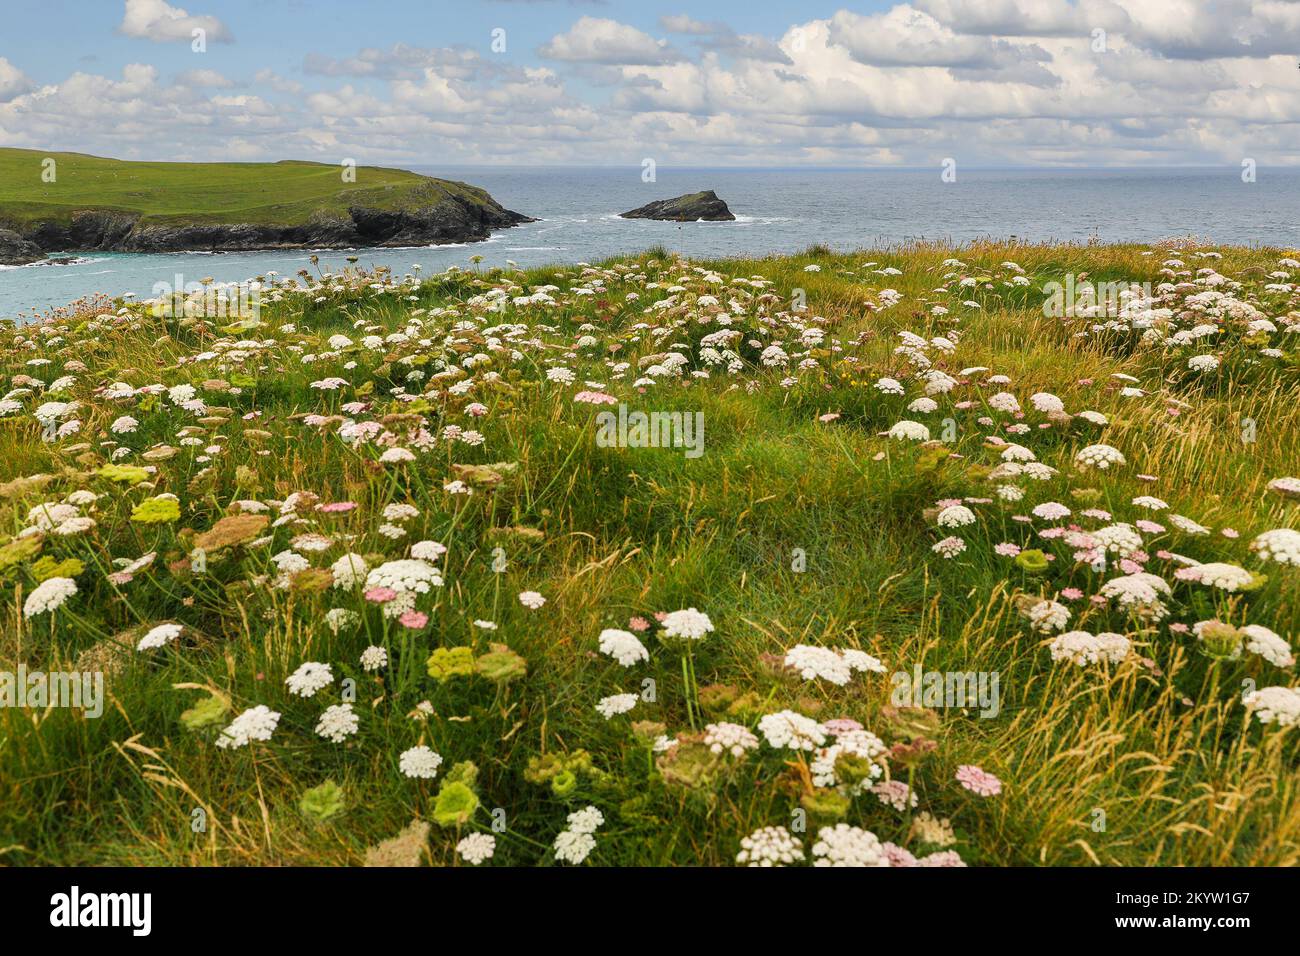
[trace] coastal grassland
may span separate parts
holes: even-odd
[[[681,262],[663,250],[583,268],[453,272],[426,279],[346,272],[268,295],[256,322],[156,314],[144,304],[0,333],[0,369],[17,405],[0,418],[0,489],[12,537],[0,552],[7,600],[0,650],[5,667],[106,671],[108,702],[97,720],[66,709],[0,709],[0,858],[11,864],[355,864],[414,818],[434,822],[420,859],[450,866],[457,841],[475,829],[496,836],[495,864],[551,864],[568,813],[593,805],[604,815],[589,860],[598,865],[717,865],[733,863],[744,837],[763,826],[789,827],[811,860],[818,828],[846,821],[920,859],[953,850],[969,865],[1279,865],[1300,863],[1299,730],[1260,722],[1242,693],[1295,684],[1294,670],[1249,651],[1214,655],[1187,627],[1208,619],[1267,627],[1293,646],[1300,627],[1295,566],[1266,561],[1247,547],[1260,532],[1300,526],[1295,505],[1269,482],[1300,473],[1296,294],[1287,250],[986,244],[704,262]],[[918,805],[898,810],[850,782],[851,765],[817,786],[813,752],[770,746],[759,720],[786,709],[823,721],[852,718],[895,750],[871,760],[875,775],[909,783]],[[349,551],[376,568],[426,539],[442,543],[441,584],[417,599],[421,625],[404,626],[329,569]],[[581,393],[611,396],[634,409],[702,413],[705,451],[596,445],[598,412]],[[890,712],[893,672],[996,672],[1002,697],[995,717],[973,706]],[[1151,283],[1162,299],[1120,317],[1045,317],[1043,285],[1069,275]],[[1049,529],[1146,521],[1142,545],[1095,568]],[[884,664],[841,685],[782,666],[797,645],[861,649]],[[425,662],[439,648],[470,648],[480,659],[504,643],[527,671],[431,678]],[[1061,630],[1123,634],[1132,646],[1123,659],[1079,666],[1048,651]],[[709,754],[690,726],[724,721],[750,728],[761,743],[742,758]],[[282,714],[271,739],[220,749],[220,730],[255,704]],[[626,668],[598,651],[597,635],[640,618],[648,659]],[[262,508],[277,523],[195,559],[195,536]],[[1105,583],[1136,568],[1168,583],[1154,603],[1108,600]],[[1248,587],[1228,592],[1178,574],[1196,562],[1227,562],[1255,573]],[[684,648],[653,615],[693,607],[708,615],[715,630]],[[344,701],[349,680],[359,729],[340,744],[314,732],[323,708]],[[29,615],[24,606],[52,565],[77,588],[58,608]],[[334,681],[308,700],[288,693],[285,679],[307,661],[330,663]],[[404,776],[398,755],[422,742],[444,758],[434,780]],[[1030,449],[1049,475],[997,475],[1007,442]],[[342,788],[341,809],[322,820],[299,803],[326,780]],[[1051,600],[1070,610],[1069,626],[1039,632],[1023,612]],[[954,781],[964,764],[997,775],[1002,792],[983,798]],[[458,823],[447,794],[449,777],[469,783],[479,805]],[[1104,442],[1126,459],[1103,470],[1079,465],[1078,450]],[[133,522],[143,502],[176,495],[175,519]],[[183,625],[180,638],[137,652],[139,637],[164,621]],[[631,712],[605,719],[596,702],[625,691],[642,695]],[[937,505],[962,499],[975,523],[941,528]],[[902,419],[926,423],[933,442],[883,436]],[[1005,543],[1050,556],[1041,567],[994,551]],[[388,651],[385,669],[364,672],[358,658],[372,644]],[[1067,521],[1034,518],[1030,509],[1051,501],[1072,509]],[[61,531],[69,495],[93,527]],[[341,439],[343,422],[377,422],[368,439]],[[1030,395],[1055,395],[1069,415],[1041,413]],[[1199,323],[1217,326],[1214,337],[1168,340]],[[379,460],[390,445],[415,449],[408,463]],[[965,549],[946,559],[933,545],[955,535]],[[1211,372],[1188,369],[1198,353],[1220,359]],[[208,699],[216,721],[181,715]],[[418,515],[386,519],[391,504],[412,504]],[[926,395],[934,369],[956,383]],[[516,597],[530,590],[547,598],[535,611]],[[353,612],[337,629],[326,622],[332,608]],[[1138,497],[1157,496],[1168,509],[1139,509]],[[1142,337],[1151,314],[1162,335]]]
[[[320,218],[345,218],[351,206],[388,211],[421,209],[449,196],[462,196],[482,203],[488,195],[476,187],[396,169],[364,166],[355,168],[355,182],[344,182],[341,166],[301,161],[266,163],[183,163],[126,161],[79,154],[0,148],[0,221],[23,233],[33,223],[68,223],[76,213],[89,209],[136,215],[142,225],[213,224],[298,225]],[[42,180],[44,160],[55,161],[55,182]]]

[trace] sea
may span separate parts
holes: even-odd
[[[821,245],[838,251],[875,250],[916,240],[937,240],[960,244],[987,238],[1072,242],[1151,242],[1170,237],[1196,236],[1213,244],[1300,246],[1300,168],[1259,168],[1251,178],[1239,167],[1197,168],[957,169],[947,182],[939,169],[757,168],[657,167],[652,182],[643,167],[586,167],[412,166],[415,171],[481,186],[506,207],[539,221],[500,231],[484,242],[435,246],[228,253],[88,253],[69,263],[0,267],[0,317],[21,321],[94,293],[147,297],[209,278],[219,282],[239,282],[274,271],[284,278],[305,269],[340,270],[352,255],[364,266],[388,265],[400,276],[419,266],[425,276],[482,255],[484,266],[587,263],[656,246],[700,258],[786,254]],[[732,223],[673,223],[621,219],[618,214],[652,201],[706,189],[713,189],[738,218]],[[320,256],[319,267],[308,262],[312,253]]]

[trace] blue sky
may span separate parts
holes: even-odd
[[[542,65],[537,48],[583,15],[611,18],[654,33],[662,15],[695,11],[696,19],[724,21],[738,32],[778,36],[790,25],[792,9],[803,19],[829,16],[845,6],[864,12],[889,8],[883,3],[801,2],[797,4],[720,0],[706,4],[656,4],[635,0],[592,2],[560,0],[484,0],[455,3],[432,0],[223,0],[199,3],[172,4],[194,14],[216,15],[230,30],[235,42],[209,44],[210,67],[250,78],[267,64],[280,63],[282,71],[307,85],[320,86],[319,78],[303,72],[303,62],[310,52],[343,59],[366,47],[383,48],[400,41],[417,46],[461,46],[488,52],[493,28],[506,28],[509,54],[523,64]],[[5,0],[6,38],[0,38],[0,53],[39,83],[55,83],[67,75],[69,65],[115,73],[128,63],[147,61],[166,71],[182,72],[195,68],[188,44],[161,44],[118,32],[124,9],[116,0]]]
[[[134,158],[322,159],[396,163],[635,164],[643,159],[698,165],[936,165],[949,156],[976,165],[1166,165],[1264,163],[1295,165],[1300,159],[1300,0],[921,0],[857,3],[722,0],[688,5],[666,0],[503,0],[461,4],[421,0],[7,0],[0,49],[0,145],[83,151]],[[207,31],[205,51],[190,46],[195,27]],[[504,30],[505,50],[491,47],[495,29]]]

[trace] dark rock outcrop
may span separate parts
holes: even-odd
[[[464,193],[429,190],[429,204],[391,210],[360,207],[349,208],[347,218],[321,216],[299,225],[231,224],[197,222],[189,224],[142,222],[139,216],[121,212],[89,209],[75,213],[69,221],[39,222],[28,229],[25,237],[7,233],[36,251],[32,259],[45,257],[41,250],[145,252],[208,251],[248,251],[282,248],[336,248],[408,246],[483,241],[495,230],[536,220],[502,207],[485,192],[465,187]],[[0,257],[6,247],[0,230]]]
[[[705,221],[734,221],[735,217],[724,202],[712,190],[708,190],[665,200],[656,201],[621,214],[621,218],[635,218],[682,222]]]
[[[37,261],[45,258],[45,254],[39,245],[10,230],[0,228],[0,265],[22,265]]]

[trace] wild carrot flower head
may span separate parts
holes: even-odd
[[[671,638],[680,638],[697,641],[715,629],[708,615],[692,607],[667,613],[660,621],[665,636]]]
[[[956,774],[956,780],[966,789],[982,797],[988,797],[995,796],[1001,793],[1002,787],[1001,781],[995,776],[974,765],[966,764],[958,767]]]

